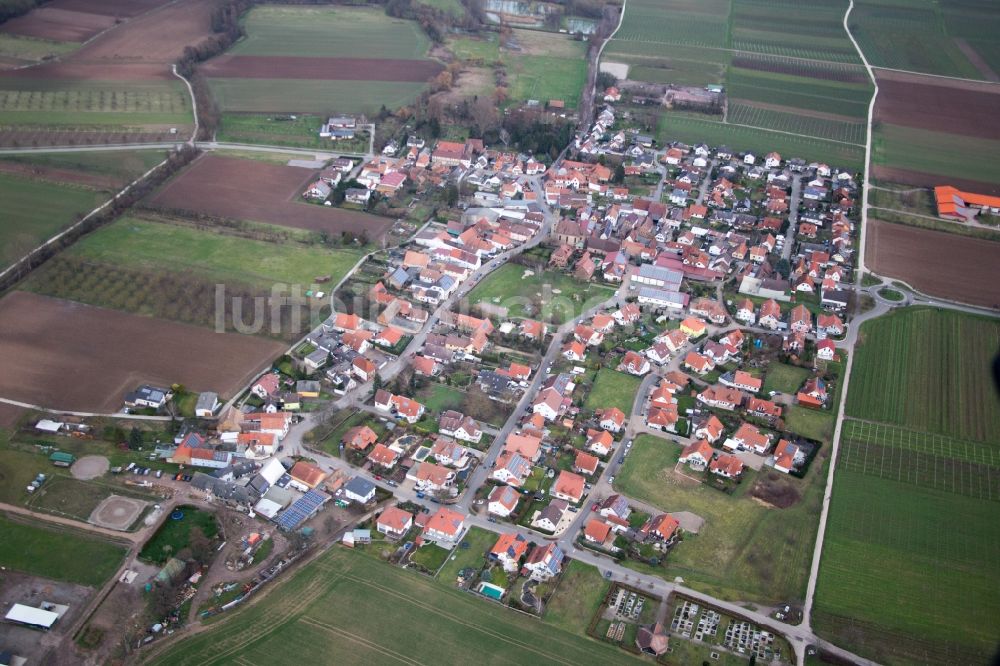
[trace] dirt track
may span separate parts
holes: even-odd
[[[282,352],[285,346],[275,341],[235,334],[220,334],[208,329],[99,308],[24,292],[12,292],[0,301],[0,397],[63,410],[113,412],[120,408],[123,394],[143,382],[165,385],[180,383],[192,391],[214,390],[227,397],[233,394]]]
[[[869,227],[866,260],[875,272],[905,281],[920,291],[933,296],[953,299],[968,304],[992,307],[1000,303],[1000,265],[996,262],[1000,253],[1000,243],[947,233],[869,219]]]
[[[180,209],[229,218],[261,222],[331,233],[346,231],[355,234],[366,233],[370,239],[379,238],[392,225],[392,220],[360,212],[304,203],[295,200],[317,173],[311,170],[267,163],[260,161],[205,155],[160,190],[150,201],[151,205],[169,209]]]
[[[991,84],[924,77],[875,69],[879,85],[879,93],[876,103],[876,120],[904,126],[996,140],[1000,140],[1000,123],[995,122],[1000,115],[1000,87]]]
[[[213,59],[201,67],[202,74],[211,77],[238,78],[381,81],[418,82],[427,81],[444,69],[441,64],[432,60],[406,60],[396,59],[245,56],[224,55]]]

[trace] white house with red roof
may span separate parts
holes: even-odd
[[[437,512],[430,517],[424,526],[423,537],[427,540],[450,545],[456,543],[463,532],[465,516],[446,507],[440,507]]]

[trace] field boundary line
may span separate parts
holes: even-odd
[[[467,621],[391,588],[384,587],[372,581],[360,579],[346,572],[344,578],[380,590],[385,593],[410,603],[449,620],[457,624],[467,627],[515,646],[529,651],[556,662],[572,666],[572,662],[560,658],[553,654],[541,651],[532,645],[496,631],[486,626],[480,625]],[[433,582],[428,584],[434,586]]]
[[[911,75],[935,78],[988,85],[1000,85],[1000,82],[983,79],[975,79],[928,73],[902,69],[873,65],[871,69],[895,72]]]
[[[325,630],[348,639],[378,652],[406,664],[411,664],[417,666],[422,666],[423,662],[408,657],[367,639],[335,626],[329,625],[312,618],[304,617],[297,620],[302,623]]]

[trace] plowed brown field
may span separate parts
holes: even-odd
[[[1000,264],[996,261],[1000,253],[1000,243],[876,220],[869,220],[866,260],[876,273],[903,280],[920,291],[933,296],[951,299],[964,303],[993,308],[1000,306]]]
[[[114,24],[115,20],[112,16],[59,8],[54,4],[35,9],[25,15],[6,21],[0,29],[1,32],[22,36],[59,41],[83,42]]]
[[[428,80],[444,69],[440,63],[430,60],[375,59],[367,58],[328,58],[224,55],[211,60],[200,69],[208,77],[233,78],[298,79],[419,82]]]
[[[1000,87],[992,84],[942,79],[876,70],[879,86],[879,94],[876,100],[876,119],[883,122],[917,128],[996,140],[1000,139],[1000,123],[995,122],[1000,115]]]
[[[251,336],[216,333],[209,329],[115,311],[24,292],[12,292],[0,301],[0,397],[57,409],[109,413],[119,410],[124,393],[143,383],[166,385],[178,383],[193,391],[213,390],[224,396],[232,396],[285,349],[281,343]]]
[[[364,232],[372,241],[384,234],[392,224],[391,220],[361,212],[304,203],[296,200],[317,172],[308,169],[272,164],[260,161],[205,155],[160,190],[150,201],[151,205],[162,208],[206,213],[211,215],[333,233],[347,232],[358,235]]]

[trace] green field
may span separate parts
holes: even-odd
[[[795,394],[811,373],[805,368],[779,363],[772,363],[767,367],[762,392],[766,394],[773,390],[788,394]]]
[[[0,270],[76,221],[77,216],[88,212],[100,204],[106,197],[102,194],[86,188],[31,179],[0,173],[0,198],[3,202],[3,222],[0,226]]]
[[[466,10],[459,0],[421,0],[417,3],[441,10],[454,16],[462,16]]]
[[[136,127],[159,125],[187,126],[193,121],[189,96],[183,84],[178,81],[149,82],[45,79],[5,79],[0,90],[0,126],[42,126],[66,128],[96,128],[114,130],[119,126]]]
[[[220,141],[239,143],[254,143],[271,145],[329,150],[333,147],[331,141],[320,137],[319,130],[325,119],[317,115],[299,115],[293,120],[286,116],[249,113],[227,113],[223,115],[218,137]],[[366,153],[369,146],[368,131],[357,133],[355,139],[336,142],[335,147],[339,153]],[[254,159],[254,155],[248,152],[246,157]],[[302,156],[291,156],[296,159]]]
[[[609,368],[601,368],[597,374],[589,394],[584,404],[585,409],[594,410],[605,408],[616,407],[627,415],[631,414],[635,396],[642,381],[641,377],[615,371]]]
[[[799,502],[786,509],[768,508],[746,496],[755,479],[752,471],[732,496],[675,474],[673,470],[681,451],[681,446],[653,436],[644,435],[637,438],[615,481],[615,489],[633,498],[650,503],[667,511],[691,511],[706,520],[699,534],[687,534],[668,556],[666,568],[654,571],[669,580],[681,575],[688,585],[723,598],[737,600],[786,601],[804,598],[827,465],[814,463],[805,480],[787,479],[803,496]]]
[[[834,114],[858,118],[860,122],[866,118],[872,90],[870,85],[849,83],[785,74],[752,70],[733,66],[728,70],[727,89],[730,99],[781,105],[794,109]]]
[[[213,513],[190,506],[176,506],[175,511],[183,511],[183,519],[176,520],[169,516],[163,523],[159,529],[146,543],[139,554],[139,558],[150,563],[162,565],[171,557],[187,547],[189,543],[191,531],[196,527],[200,528],[206,537],[213,538],[218,532],[218,525]]]
[[[125,554],[125,549],[111,543],[70,531],[25,524],[0,515],[0,533],[4,534],[0,542],[0,564],[18,571],[47,578],[95,587],[101,585],[117,570]]]
[[[993,182],[1000,180],[1000,167],[994,157],[1000,149],[1000,141],[945,133],[882,123],[874,130],[872,159],[873,165],[907,169],[940,175],[945,179],[950,177]]]
[[[817,590],[814,625],[822,635],[859,654],[887,663],[986,663],[995,648],[995,628],[1000,622],[1000,598],[996,593],[1000,546],[1000,452],[997,448],[1000,403],[990,370],[1000,338],[1000,325],[994,320],[946,310],[908,307],[863,324],[846,411],[854,418],[845,421]]]
[[[552,271],[547,271],[524,277],[525,267],[513,264],[507,264],[500,267],[474,288],[467,298],[470,305],[484,304],[506,307],[510,318],[540,317],[545,320],[560,323],[573,319],[586,309],[606,300],[615,294],[613,288],[593,283],[581,283],[568,275]]]
[[[316,7],[263,6],[252,9],[245,18],[247,36],[230,50],[234,56],[281,56],[405,59],[424,60],[431,43],[416,22],[389,17],[381,9]],[[372,81],[236,78],[209,78],[209,84],[218,105],[225,112],[271,113],[275,112],[371,114],[377,112],[383,105],[391,109],[402,107],[412,102],[426,86],[421,82]],[[229,114],[224,118],[223,130],[231,139],[261,142],[272,138],[268,128],[264,128],[264,137],[246,135],[249,128]],[[279,145],[312,145],[315,133],[309,130],[304,140],[286,139],[275,141]],[[318,118],[310,121],[318,126]],[[260,133],[259,126],[252,133]]]
[[[488,33],[481,38],[465,37],[455,37],[448,42],[449,47],[458,59],[468,61],[480,61],[485,64],[491,64],[500,59],[499,40],[495,34]]]
[[[831,410],[819,410],[797,405],[792,405],[785,408],[783,418],[787,430],[810,439],[825,441],[832,441],[835,422],[835,413]]]
[[[886,663],[986,663],[995,646],[995,629],[1000,621],[1000,598],[996,593],[996,581],[1000,571],[1000,542],[996,530],[1000,515],[997,501],[986,501],[838,467],[818,583],[813,623],[820,634],[851,650]]]
[[[861,340],[856,349],[855,367],[846,406],[849,416],[898,425],[912,429],[964,439],[1000,443],[1000,394],[993,380],[991,369],[1000,343],[1000,324],[995,320],[950,311],[925,308],[907,308],[865,323],[861,330]]]
[[[286,112],[321,113],[335,111],[339,113],[376,113],[382,105],[393,109],[413,102],[426,85],[418,82],[356,81],[331,80],[320,82],[285,79],[210,78],[209,84],[218,104],[224,111],[261,113]]]
[[[629,654],[502,608],[471,595],[349,550],[335,547],[278,585],[259,602],[227,614],[209,629],[174,644],[151,662],[157,664],[195,664],[207,666],[249,660],[280,664],[386,663],[391,660],[412,663],[555,663],[582,666],[632,662]]]
[[[335,7],[262,6],[251,10],[244,19],[247,36],[228,51],[234,55],[372,58],[401,59],[423,59],[431,43],[416,22],[389,17],[380,9]]]
[[[574,58],[505,54],[503,59],[506,66],[510,82],[509,93],[510,99],[520,101],[533,99],[544,103],[551,99],[563,100],[568,108],[572,109],[577,107],[586,79],[586,69],[585,50],[582,42],[572,42],[580,45],[578,57]]]
[[[29,62],[36,62],[68,53],[80,47],[80,43],[66,42],[61,42],[44,39],[21,36],[8,33],[0,33],[0,57],[14,59]]]
[[[29,165],[46,168],[63,169],[107,176],[118,181],[122,187],[165,159],[165,153],[161,150],[124,150],[115,151],[29,154],[30,155],[5,155],[0,157],[0,161]]]
[[[598,569],[573,559],[566,566],[554,594],[546,606],[543,618],[545,622],[571,633],[586,637],[586,629],[603,600],[611,584],[602,577]]]
[[[328,250],[319,246],[309,246],[258,241],[170,223],[125,217],[85,237],[67,252],[73,256],[90,261],[139,269],[149,272],[180,272],[201,277],[209,281],[225,281],[269,287],[275,283],[312,285],[316,276],[331,275],[331,282],[336,283],[356,264],[362,253],[354,250]]]
[[[934,3],[929,0],[911,0],[905,3],[894,0],[864,0],[857,3],[851,18],[851,24],[860,45],[872,65],[949,76],[969,78],[984,78],[954,43],[954,38],[967,30],[987,29],[991,43],[996,43],[998,21],[994,7],[984,4],[961,2]],[[952,27],[959,29],[950,35],[943,17],[957,17],[964,13],[960,21],[952,21]]]
[[[658,137],[661,144],[676,140],[692,143],[703,141],[714,146],[727,145],[736,150],[763,153],[774,150],[780,152],[783,157],[801,157],[808,160],[824,161],[830,164],[853,170],[861,170],[864,159],[863,146],[835,142],[817,138],[791,135],[754,127],[744,127],[680,113],[666,113],[661,116],[658,131]]]
[[[852,169],[861,169],[866,128],[863,122],[871,92],[858,56],[841,24],[847,2],[843,0],[823,4],[790,2],[786,0],[715,0],[700,4],[689,0],[634,0],[626,6],[624,22],[605,52],[606,61],[630,64],[629,79],[692,86],[723,83],[728,97],[726,119],[663,111],[660,124],[660,143],[677,140],[730,146],[739,151],[771,152],[825,162]]]

